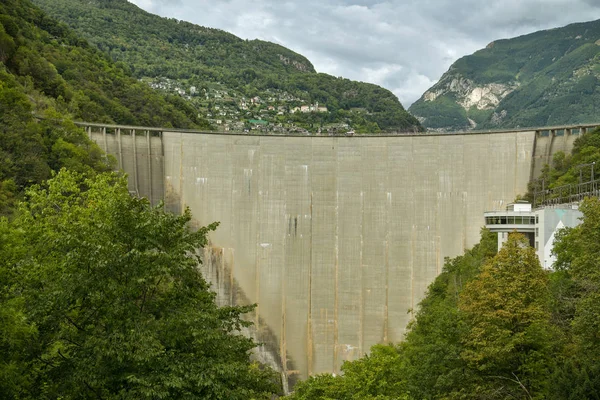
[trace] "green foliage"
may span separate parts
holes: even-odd
[[[468,113],[470,119],[478,123],[477,129],[488,129],[550,126],[597,122],[599,93],[598,85],[600,58],[600,47],[596,42],[600,33],[600,20],[569,25],[561,28],[538,32],[510,39],[494,41],[485,48],[456,61],[431,90],[437,92],[441,90],[442,94],[432,101],[427,101],[422,97],[409,108],[417,116],[426,118],[424,123],[426,127],[456,130],[470,128],[469,120],[457,118],[460,114]],[[470,81],[474,88],[489,84],[518,85],[515,90],[502,99],[499,104],[491,106],[484,112],[464,109],[453,96],[456,89],[450,89],[450,83],[456,80],[461,82]]]
[[[14,202],[26,187],[34,183],[40,183],[51,176],[51,171],[57,171],[64,166],[83,173],[89,173],[93,171],[105,171],[111,168],[111,163],[104,156],[98,146],[89,140],[83,131],[50,106],[43,111],[46,119],[39,121],[32,116],[35,105],[25,93],[25,89],[4,67],[0,66],[0,137],[0,214],[9,214],[14,206]]]
[[[292,400],[316,400],[320,399],[325,400],[333,400],[346,399],[349,394],[344,384],[345,382],[343,377],[339,376],[335,376],[328,374],[320,374],[315,376],[309,377],[307,381],[304,381],[297,384],[294,389],[294,393],[287,397]]]
[[[180,88],[194,86],[201,91],[217,85],[230,96],[234,94],[248,98],[259,96],[264,100],[274,97],[273,92],[277,91],[304,104],[320,104],[328,107],[329,113],[286,114],[286,120],[298,122],[300,127],[314,132],[328,123],[348,123],[356,132],[373,133],[384,131],[423,130],[418,121],[406,112],[396,97],[391,92],[376,85],[353,81],[315,72],[314,67],[306,58],[279,45],[258,40],[243,40],[221,30],[202,27],[183,21],[159,17],[145,12],[125,0],[98,1],[70,0],[34,0],[37,4],[53,16],[65,22],[115,61],[123,62],[136,78],[166,78],[174,80]],[[355,108],[365,108],[366,113],[350,112]],[[209,110],[199,110],[205,113]]]
[[[459,307],[466,329],[462,339],[464,347],[461,357],[473,372],[472,383],[463,387],[461,392],[471,398],[491,397],[508,398],[546,398],[549,374],[552,368],[551,345],[553,341],[553,329],[550,322],[548,279],[547,273],[542,270],[534,250],[523,235],[512,234],[498,254],[485,266],[477,277],[466,285],[460,296]]]
[[[215,297],[198,269],[197,250],[207,244],[207,233],[217,227],[216,223],[192,232],[188,229],[189,211],[180,216],[165,213],[160,206],[152,208],[146,199],[133,198],[129,194],[125,178],[110,174],[101,174],[92,179],[84,179],[78,174],[63,170],[44,186],[33,186],[14,221],[0,220],[0,322],[0,352],[0,391],[5,399],[21,399],[149,399],[164,398],[231,399],[270,398],[277,388],[273,373],[249,361],[249,353],[256,344],[238,332],[249,324],[240,317],[253,307],[216,307]]]
[[[28,95],[43,99],[43,104],[37,103],[34,111],[41,114],[49,104],[64,114],[75,119],[96,122],[184,128],[209,128],[207,121],[197,116],[197,111],[188,105],[168,96],[156,92],[132,77],[125,67],[117,65],[100,52],[91,47],[64,25],[50,18],[27,0],[8,0],[0,3],[0,58],[6,73],[12,75],[23,86],[19,90],[26,91]]]
[[[566,344],[561,355],[561,366],[555,373],[552,387],[555,399],[600,398],[600,337],[599,333],[600,309],[600,270],[599,266],[600,254],[600,200],[596,198],[588,198],[581,204],[580,209],[584,216],[582,224],[574,228],[565,230],[558,236],[554,250],[561,270],[561,284],[568,289],[561,292],[562,296],[557,297],[557,303],[561,308]]]
[[[396,346],[388,345],[377,345],[372,347],[371,354],[352,362],[345,362],[342,367],[343,375],[339,376],[334,376],[327,374],[318,375],[296,385],[294,392],[289,398],[296,400],[315,400],[319,399],[354,400],[366,399],[371,400],[389,400],[394,399],[403,400],[408,398],[404,393],[402,378],[403,370],[399,350]]]
[[[596,163],[594,166],[594,179],[600,178],[600,128],[582,135],[575,140],[571,155],[566,155],[562,152],[557,152],[553,157],[551,165],[546,165],[538,178],[530,183],[528,196],[531,198],[534,191],[540,191],[542,188],[547,189],[551,189],[566,185],[576,184],[582,182],[587,182],[591,180],[592,176],[592,170],[591,163]]]
[[[497,250],[497,235],[482,229],[480,242],[461,256],[446,261],[443,271],[430,286],[426,296],[420,304],[415,320],[409,327],[409,331],[404,342],[400,344],[406,359],[405,378],[408,391],[412,398],[441,398],[460,386],[465,379],[466,364],[461,356],[463,349],[462,337],[465,333],[465,327],[461,320],[461,315],[458,309],[459,296],[467,283],[477,276],[485,262],[493,257]]]

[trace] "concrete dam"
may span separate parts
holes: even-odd
[[[480,133],[352,136],[264,136],[249,134],[212,133],[80,123],[103,150],[116,157],[120,167],[129,174],[129,190],[156,203],[163,199],[168,210],[178,212],[189,206],[198,227],[219,220],[219,229],[211,234],[211,247],[205,249],[203,271],[217,293],[220,304],[259,304],[250,318],[255,322],[252,334],[262,344],[260,354],[291,381],[321,372],[339,372],[342,361],[360,358],[373,344],[402,341],[407,324],[428,286],[443,269],[445,257],[455,257],[478,242],[485,211],[500,210],[526,191],[528,183],[558,151],[571,152],[574,140],[594,125]]]

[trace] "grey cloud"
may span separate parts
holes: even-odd
[[[455,60],[485,46],[492,41],[577,22],[600,18],[600,5],[597,0],[442,0],[337,0],[331,1],[309,0],[257,0],[250,2],[246,0],[130,0],[148,11],[164,16],[186,20],[200,25],[223,29],[243,38],[269,40],[283,45],[308,57],[320,72],[378,84],[392,90],[407,108],[413,102],[442,75]]]

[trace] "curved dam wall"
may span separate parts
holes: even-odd
[[[478,242],[484,211],[501,209],[527,190],[527,184],[556,151],[570,151],[576,134],[546,135],[540,130],[494,133],[400,136],[321,137],[264,136],[163,131],[159,129],[106,127],[86,125],[90,136],[117,159],[119,166],[129,173],[130,190],[154,201],[164,198],[169,209],[178,212],[189,206],[198,225],[221,221],[218,230],[211,234],[212,248],[206,249],[204,270],[222,303],[259,304],[254,315],[254,334],[263,344],[264,355],[291,380],[322,372],[338,372],[343,361],[359,358],[375,343],[402,341],[406,327],[428,286],[442,270],[445,257],[454,257]]]

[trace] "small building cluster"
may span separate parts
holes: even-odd
[[[152,88],[179,95],[196,107],[198,111],[198,117],[205,117],[217,130],[225,132],[244,132],[308,134],[312,132],[316,134],[345,134],[349,129],[349,121],[337,122],[326,121],[316,118],[312,120],[310,116],[303,117],[297,114],[318,113],[322,115],[330,112],[327,106],[317,102],[312,103],[306,98],[301,98],[293,94],[280,89],[265,89],[261,95],[248,96],[219,82],[210,82],[201,86],[187,81],[165,78],[143,78],[142,81],[148,84]],[[352,112],[362,112],[355,108]]]

